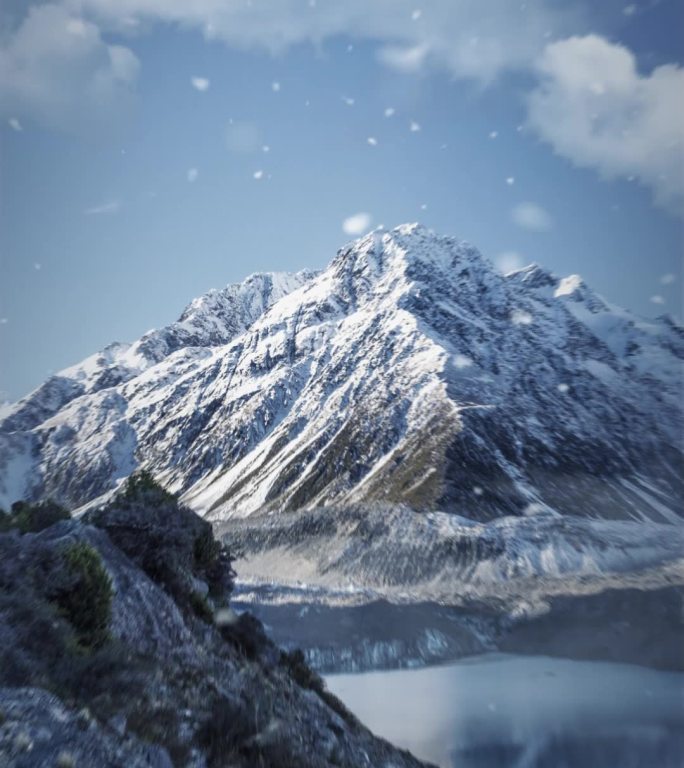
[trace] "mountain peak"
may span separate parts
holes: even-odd
[[[414,278],[427,276],[426,267],[443,275],[458,267],[468,264],[488,271],[491,267],[477,249],[464,241],[439,235],[422,224],[414,222],[400,225],[389,230],[380,227],[349,244],[339,251],[331,266],[333,270],[350,270],[353,276],[379,277],[389,272]]]
[[[0,425],[0,496],[51,496],[74,507],[110,490],[136,464],[150,470],[195,509],[214,518],[335,503],[379,501],[407,503],[421,509],[443,509],[479,519],[524,512],[532,503],[575,514],[621,514],[628,494],[630,509],[667,519],[681,499],[673,450],[682,418],[679,391],[682,345],[673,328],[637,318],[602,301],[575,275],[561,280],[535,264],[504,277],[473,246],[414,223],[372,232],[342,249],[323,273],[259,274],[193,301],[176,323],[74,367],[16,406]],[[609,474],[595,497],[589,487],[573,496],[558,477],[585,477],[587,470]]]

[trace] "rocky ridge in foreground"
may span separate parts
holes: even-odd
[[[230,555],[215,541],[210,526],[143,475],[136,475],[107,507],[81,520],[64,519],[64,511],[54,505],[14,505],[13,514],[0,517],[0,763],[4,766],[76,766],[95,765],[166,768],[170,766],[263,766],[416,768],[424,764],[372,735],[325,687],[321,679],[307,667],[299,653],[283,653],[267,638],[260,623],[248,615],[236,615],[227,604],[233,577]]]

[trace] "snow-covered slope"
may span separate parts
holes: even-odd
[[[146,466],[193,507],[214,520],[264,511],[363,501],[401,502],[422,510],[441,509],[479,520],[546,510],[590,516],[675,521],[682,507],[681,389],[684,331],[667,318],[647,322],[605,302],[575,276],[560,280],[535,265],[503,277],[470,245],[407,224],[389,232],[376,232],[342,249],[323,273],[288,277],[258,276],[192,303],[177,323],[130,346],[115,346],[54,378],[15,407],[0,425],[0,480],[6,497],[51,495],[74,507],[104,494],[136,466]]]

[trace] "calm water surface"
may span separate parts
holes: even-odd
[[[487,655],[445,666],[420,669],[327,676],[328,687],[373,731],[420,757],[445,767],[472,768],[682,768],[684,764],[684,674],[657,671],[635,666],[598,662],[584,662],[538,657]]]

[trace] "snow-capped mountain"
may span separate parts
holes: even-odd
[[[11,408],[0,424],[0,486],[6,503],[21,497],[51,496],[74,508],[106,493],[137,466],[145,466],[199,512],[215,520],[263,511],[371,501],[400,502],[421,510],[441,509],[480,521],[547,510],[578,515],[675,521],[683,505],[681,392],[684,331],[667,317],[649,322],[607,303],[575,276],[560,279],[535,266],[503,276],[473,247],[413,224],[376,232],[340,250],[328,268],[318,274],[259,275],[194,301],[174,325],[147,334],[133,345],[115,345],[56,376]]]

